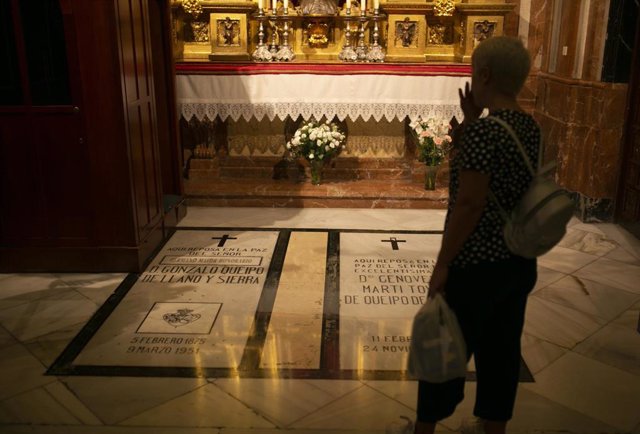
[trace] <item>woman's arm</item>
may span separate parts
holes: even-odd
[[[476,171],[464,170],[460,172],[459,187],[456,202],[451,212],[447,228],[443,237],[442,245],[430,283],[429,296],[433,297],[437,292],[442,292],[448,276],[448,267],[459,252],[477,225],[486,204],[489,188],[490,175]]]
[[[444,236],[441,250],[437,260],[446,266],[453,260],[475,228],[480,218],[485,207],[489,188],[489,175],[475,171],[460,171],[458,195]]]

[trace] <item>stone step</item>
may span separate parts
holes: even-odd
[[[218,160],[193,159],[190,163],[189,179],[251,179],[292,179],[297,177],[296,173],[305,171],[309,177],[309,167],[306,162],[296,163],[286,163],[279,159],[262,157],[254,158],[231,157]],[[417,173],[418,178],[422,177],[421,165],[409,160],[394,160],[345,158],[339,158],[325,165],[323,173],[324,178],[328,180],[364,180],[369,179],[392,180],[411,179]]]
[[[287,180],[258,179],[220,179],[215,182],[197,179],[189,179],[184,181],[188,205],[196,206],[271,207],[395,208],[418,209],[446,209],[448,198],[448,190],[443,185],[433,191],[424,190],[423,182],[414,182],[410,180],[360,180],[340,181],[325,179],[321,185],[313,185],[308,182],[295,182]]]

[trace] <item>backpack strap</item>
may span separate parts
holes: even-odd
[[[519,139],[509,124],[501,119],[494,116],[489,116],[485,119],[490,119],[496,122],[506,130],[515,142],[519,151],[522,156],[526,166],[533,177],[535,177],[536,173],[524,148]],[[499,213],[505,222],[511,221],[509,215],[501,205],[498,199],[490,188],[488,194],[489,198],[497,205]],[[540,148],[538,151],[538,168],[541,168],[542,153]],[[550,171],[553,167],[545,168],[545,171]]]
[[[515,133],[509,124],[497,117],[493,116],[490,116],[486,119],[491,119],[503,127],[509,134],[515,142],[517,146],[532,177],[536,177],[536,172],[533,167],[529,158],[523,146]],[[541,159],[542,153],[540,149],[538,151],[538,168],[542,167],[541,166]]]
[[[498,209],[499,212],[503,220],[506,222],[510,221],[510,219],[509,215],[503,207],[502,207],[497,198],[491,189],[489,189],[488,194],[489,198],[497,205]]]

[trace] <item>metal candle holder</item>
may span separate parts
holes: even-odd
[[[280,61],[291,61],[295,59],[295,54],[289,44],[288,38],[289,34],[289,21],[287,17],[288,13],[288,9],[284,9],[284,16],[283,35],[282,33],[283,39],[282,44],[276,54],[276,59]]]
[[[263,62],[267,62],[272,60],[273,56],[269,50],[268,46],[264,42],[265,33],[264,29],[264,25],[265,17],[264,11],[261,7],[257,15],[257,18],[259,22],[258,40],[258,44],[252,55],[253,60]]]
[[[269,50],[273,57],[274,58],[276,57],[278,52],[277,37],[277,21],[273,20],[274,23],[272,28],[271,39],[271,43],[269,49]],[[275,11],[274,9],[274,19],[275,17]]]
[[[358,57],[356,52],[351,45],[351,28],[350,23],[351,21],[350,17],[351,13],[351,8],[346,10],[347,19],[346,17],[345,22],[345,43],[341,51],[338,56],[339,59],[346,62],[355,62]]]
[[[383,48],[379,43],[379,39],[380,35],[378,22],[380,19],[379,10],[375,8],[373,19],[374,24],[373,33],[373,45],[371,46],[367,55],[367,61],[372,62],[384,62],[386,56],[385,52]]]
[[[360,23],[358,40],[358,44],[356,49],[357,59],[359,61],[367,61],[367,48],[365,44],[365,31],[367,24],[367,19],[363,12],[363,14],[360,19]]]

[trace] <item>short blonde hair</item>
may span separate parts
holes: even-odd
[[[495,36],[487,39],[479,44],[474,51],[472,55],[472,64],[474,69],[486,67],[490,70],[492,85],[499,91],[507,95],[516,96],[521,89],[529,73],[531,64],[530,56],[527,50],[519,39],[503,36]]]

